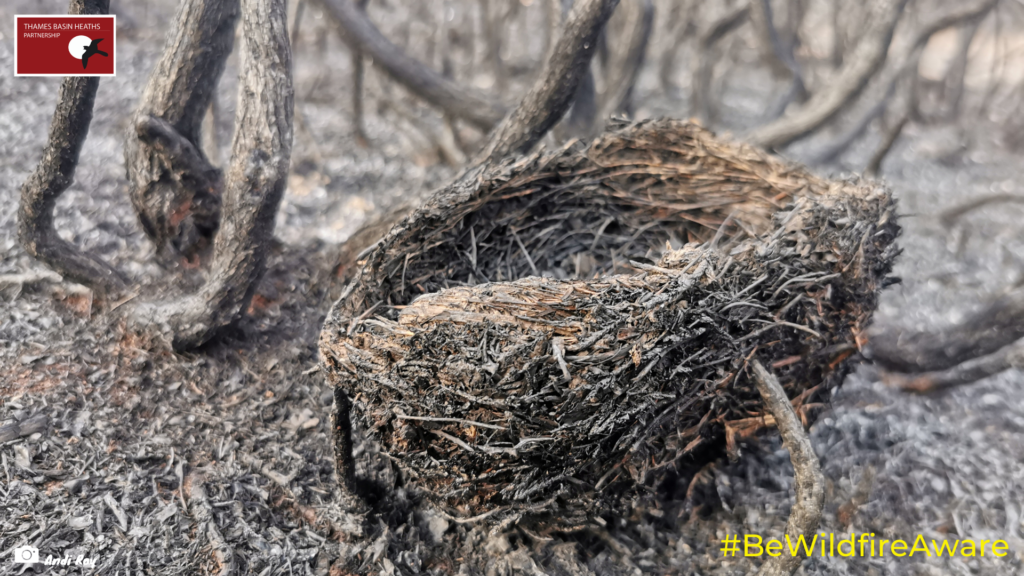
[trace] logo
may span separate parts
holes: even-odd
[[[83,69],[88,69],[88,61],[90,57],[97,54],[105,57],[109,56],[107,53],[99,50],[98,45],[103,39],[93,39],[83,35],[72,38],[68,45],[69,52],[75,57],[81,59]]]
[[[24,546],[15,548],[14,553],[14,563],[24,564],[39,563],[39,553],[38,549],[32,546]]]
[[[116,17],[112,15],[92,16],[44,15],[23,15],[15,17],[15,76],[115,76],[116,36]]]

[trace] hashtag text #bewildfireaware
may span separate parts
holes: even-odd
[[[825,535],[815,535],[809,540],[802,536],[792,540],[788,534],[783,541],[776,539],[765,540],[760,535],[747,534],[741,539],[739,535],[730,535],[723,539],[721,549],[723,556],[729,557],[742,553],[744,557],[780,556],[786,553],[793,556],[814,556],[871,557],[892,556],[896,557],[933,556],[965,557],[988,556],[1005,557],[1010,547],[1005,540],[972,539],[952,540],[926,540],[921,534],[911,542],[899,539],[893,540],[879,538],[873,533],[850,534],[848,538],[838,537],[833,533]]]

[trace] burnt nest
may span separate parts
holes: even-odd
[[[513,519],[538,514],[566,526],[607,511],[625,512],[630,504],[678,469],[698,466],[734,447],[737,439],[770,424],[745,364],[754,355],[773,369],[807,425],[846,375],[898,250],[894,201],[878,182],[824,180],[748,146],[725,143],[697,125],[662,120],[617,127],[597,139],[472,172],[438,193],[367,252],[355,277],[329,315],[320,343],[323,366],[333,383],[351,398],[367,432],[408,481],[451,515]]]

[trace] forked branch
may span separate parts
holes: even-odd
[[[160,59],[150,75],[139,106],[125,134],[125,162],[130,183],[129,196],[145,232],[161,251],[169,245],[177,252],[191,257],[208,246],[219,224],[222,187],[220,171],[210,163],[200,146],[202,121],[215,96],[217,85],[233,46],[239,7],[239,0],[184,0],[180,6]]]
[[[126,288],[125,278],[110,265],[60,238],[54,226],[53,212],[58,199],[73,182],[79,156],[91,123],[95,98],[99,83],[99,77],[66,77],[62,82],[43,157],[30,177],[22,186],[18,217],[18,237],[28,253],[44,262],[64,277],[87,286],[101,293],[119,293]],[[68,14],[107,14],[109,6],[109,0],[72,0]]]
[[[819,527],[824,501],[824,481],[819,462],[811,444],[810,439],[779,381],[755,358],[751,363],[755,383],[766,407],[775,421],[783,440],[783,444],[789,451],[795,475],[796,498],[787,523],[786,535],[794,542],[803,537],[809,542]],[[784,554],[769,558],[761,567],[757,576],[789,576],[798,569],[802,561],[802,557]]]
[[[870,124],[885,112],[889,102],[897,92],[898,83],[909,76],[916,76],[918,63],[924,48],[935,34],[956,25],[964,25],[971,26],[985,17],[997,4],[998,0],[981,0],[972,4],[957,7],[937,16],[921,26],[910,45],[896,63],[883,74],[881,84],[885,87],[878,101],[861,116],[846,133],[831,144],[824,147],[824,151],[815,159],[815,163],[828,163],[834,161],[858,138],[865,132]]]
[[[138,308],[143,321],[167,325],[173,330],[173,344],[176,349],[192,348],[208,340],[217,329],[232,323],[243,314],[264,271],[267,254],[272,240],[275,215],[283,194],[289,169],[292,141],[293,92],[291,57],[288,36],[285,0],[242,0],[243,38],[238,108],[232,150],[232,160],[227,174],[221,228],[215,239],[210,278],[196,294],[165,305]]]
[[[860,94],[884,63],[891,43],[895,28],[900,19],[908,0],[880,0],[875,8],[869,27],[864,36],[828,88],[812,95],[808,101],[792,114],[780,118],[757,129],[749,135],[748,139],[756,144],[769,149],[780,148],[808,135],[833,118],[850,102]]]

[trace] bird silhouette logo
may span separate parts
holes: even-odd
[[[69,43],[69,52],[76,58],[81,58],[83,69],[87,69],[89,58],[97,54],[105,57],[109,56],[106,52],[99,50],[99,43],[103,41],[103,38],[96,39],[92,39],[87,36],[80,35],[73,38]]]

